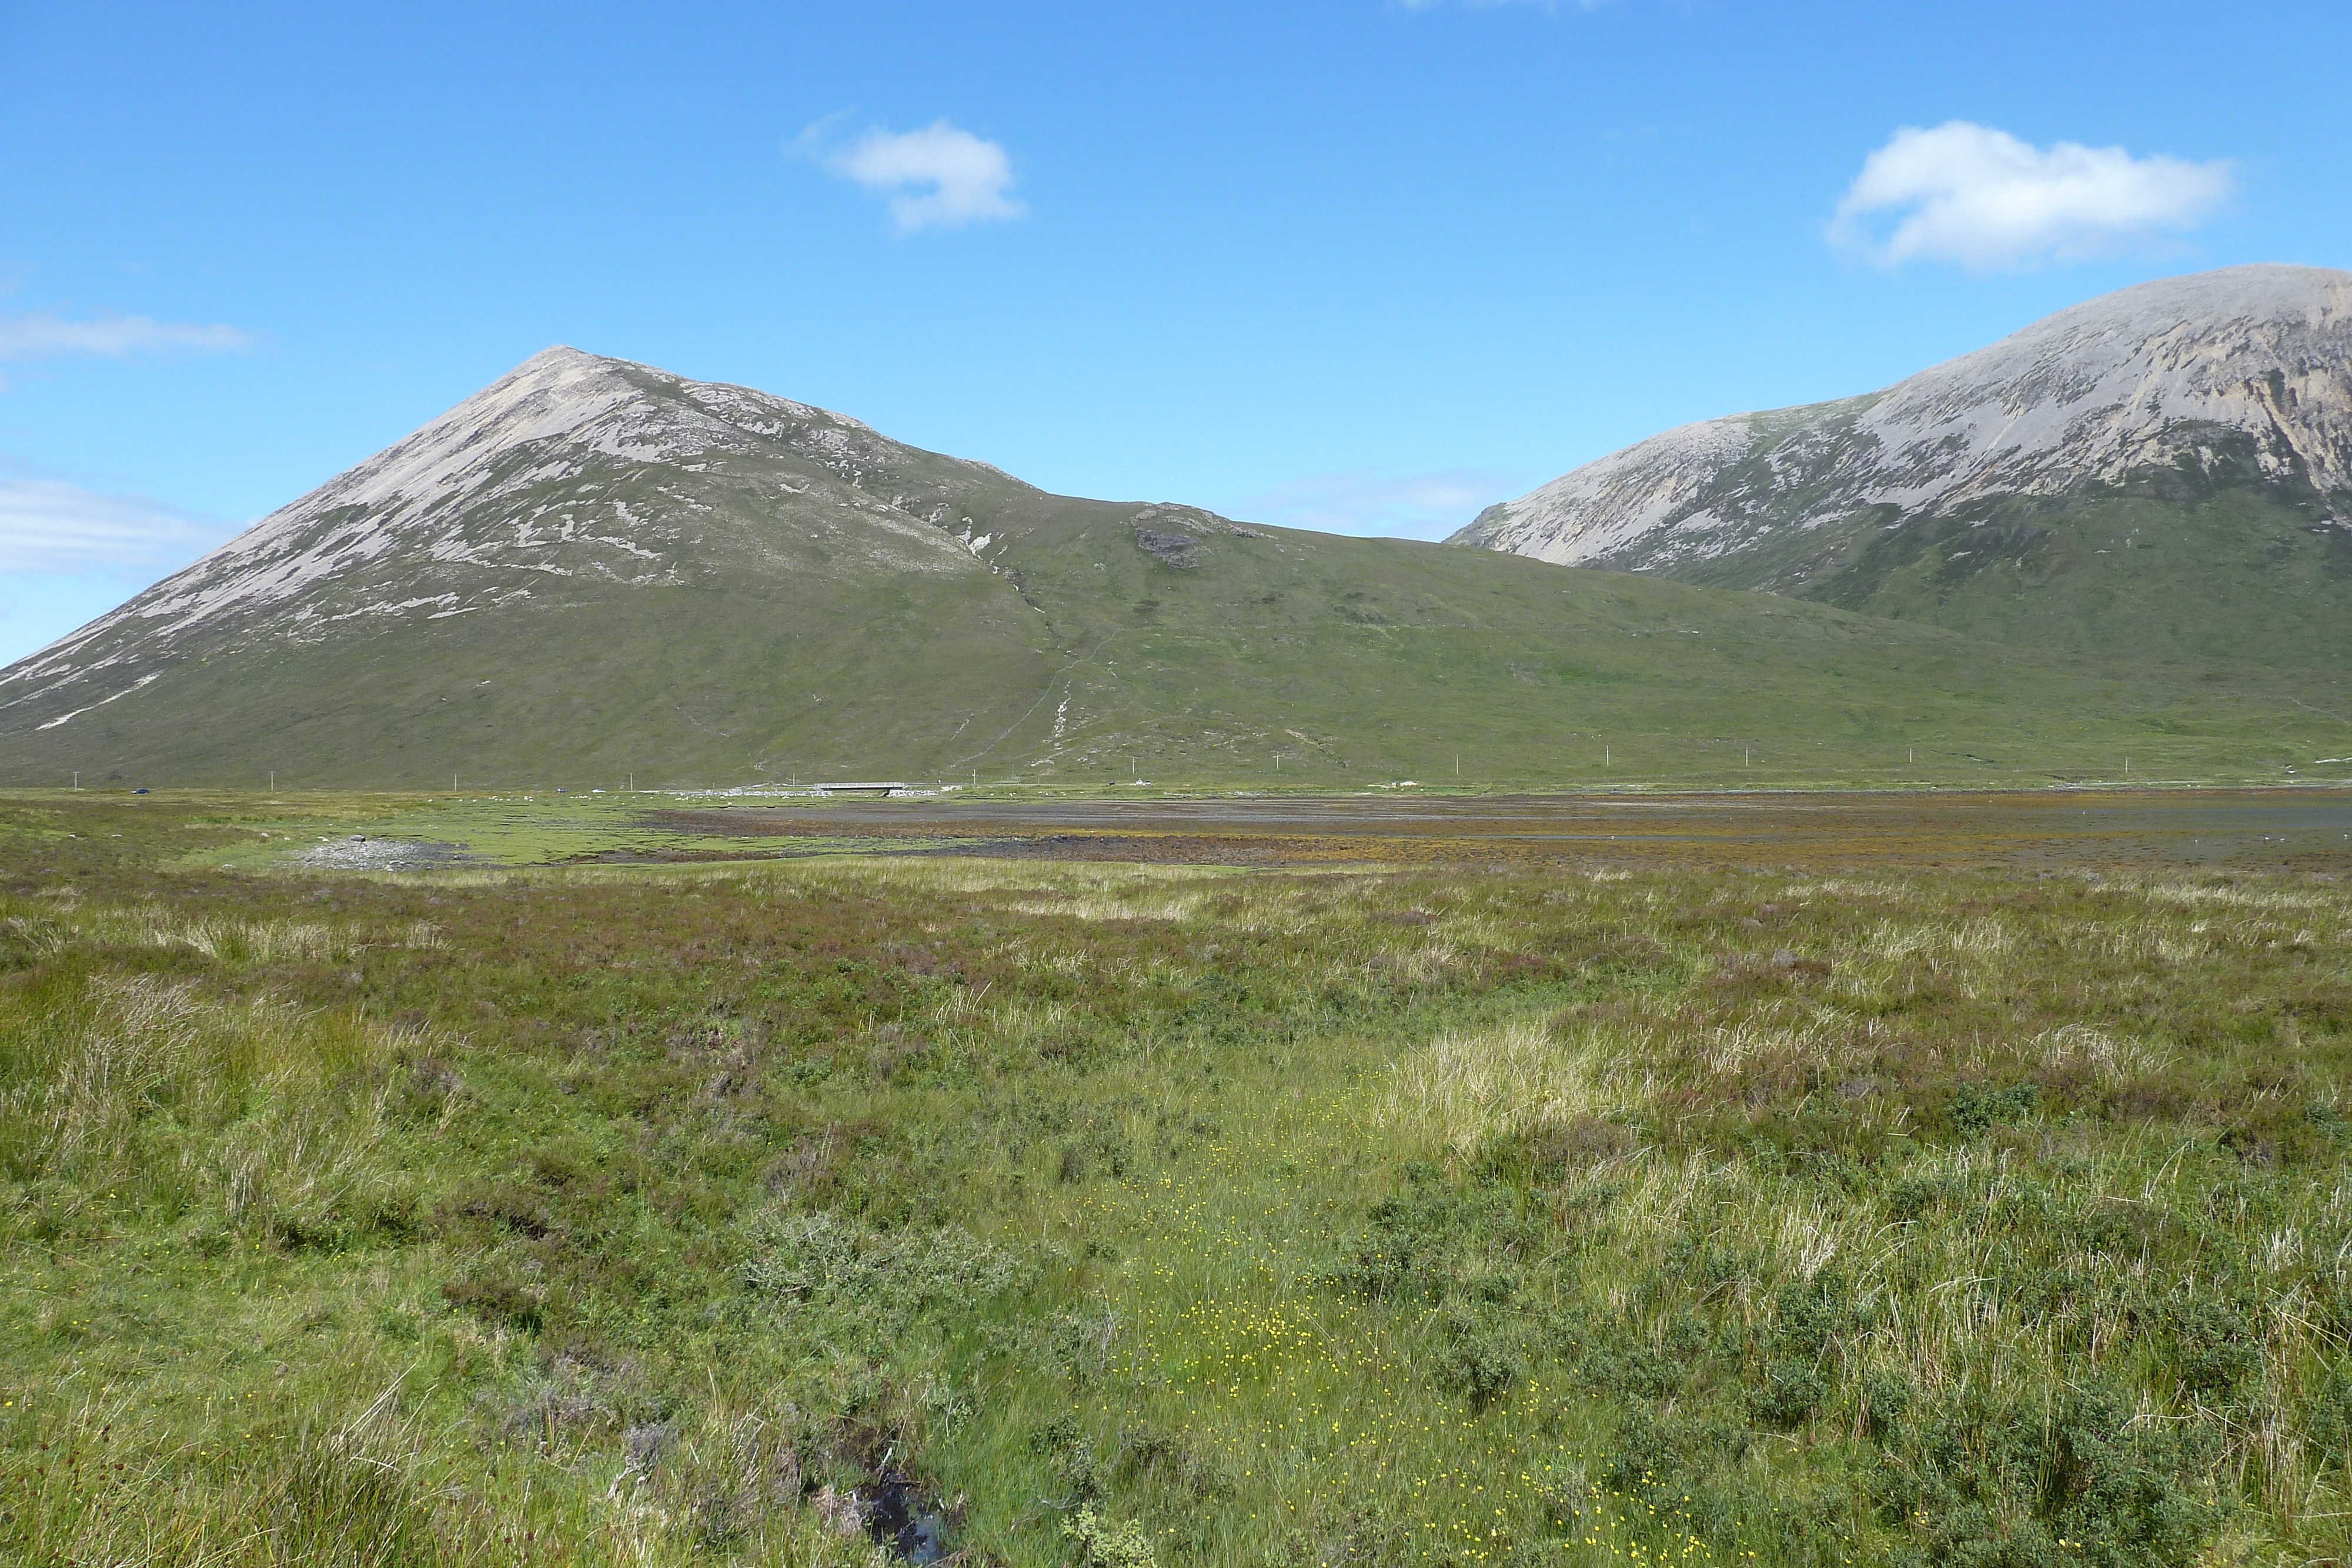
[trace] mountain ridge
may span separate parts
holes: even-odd
[[[2256,758],[2257,771],[2302,759],[2309,719],[2283,706],[2248,717],[2215,706],[2239,690],[2011,655],[1939,630],[1704,588],[1574,572],[1507,555],[1244,524],[1192,506],[1052,496],[985,464],[919,450],[813,404],[554,348],[82,630],[0,673],[0,782],[89,777],[159,783],[286,777],[358,786],[603,778],[732,786],[828,771],[869,776],[1168,777],[1230,782],[1272,775],[1358,784],[1447,770],[1466,751],[1486,776],[1605,781],[1622,766],[1688,778],[1774,748],[1814,769],[1895,768],[1922,747],[1961,767],[2080,770],[2160,733],[2184,759]]]
[[[2231,513],[2191,524],[2200,551],[2233,548],[2251,559],[2272,556],[2283,534],[2303,565],[2292,592],[2330,589],[2352,551],[2352,273],[2264,264],[2155,281],[2079,304],[1880,391],[1823,403],[1729,416],[1676,428],[1589,463],[1515,500],[1490,507],[1450,539],[1554,561],[1797,594],[1870,612],[1927,617],[1958,629],[2000,635],[2000,618],[1953,587],[1978,569],[1944,572],[1965,537],[1991,526],[1990,560],[2015,562],[2079,571],[2138,528],[2160,532],[2198,506]],[[2352,642],[2328,626],[2352,601],[2330,590],[2307,615],[2331,664],[2352,658]],[[2105,506],[2102,538],[2067,554],[2052,530]],[[2214,644],[2177,652],[2245,655],[2247,650]],[[2252,655],[2294,662],[2294,643]],[[2079,622],[2097,609],[2068,601],[2067,615]]]

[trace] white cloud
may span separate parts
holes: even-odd
[[[59,480],[0,476],[0,560],[9,571],[69,572],[96,569],[124,570],[183,564],[224,541],[235,529],[188,516],[150,500],[100,494]]]
[[[2062,141],[2043,151],[1998,130],[1957,120],[1928,130],[1904,128],[1868,158],[1829,225],[1832,241],[1891,268],[1914,260],[1950,261],[1980,272],[2112,256],[2192,228],[2217,212],[2236,189],[2229,162],[2193,163],[2168,156],[2133,157],[2121,147],[2095,148]]]
[[[255,340],[249,333],[226,325],[160,322],[144,317],[108,317],[78,321],[39,313],[0,318],[0,361],[21,361],[79,353],[121,359],[140,353],[173,350],[217,351],[250,348]]]
[[[1474,470],[1449,470],[1405,476],[1363,472],[1309,476],[1286,482],[1237,505],[1236,516],[1275,524],[1349,535],[1441,538],[1467,524],[1484,506],[1517,492],[1506,477]]]
[[[929,226],[960,227],[975,221],[1012,219],[1024,214],[1025,207],[1007,193],[1013,179],[1003,146],[971,135],[942,120],[927,128],[898,133],[872,130],[846,148],[823,158],[825,167],[886,197],[898,231],[908,234]],[[820,129],[814,126],[802,139],[807,144]]]

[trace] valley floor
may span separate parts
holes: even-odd
[[[1792,841],[1720,825],[1643,839],[1418,832],[1413,852],[1268,852],[1255,868],[948,853],[1023,833],[901,817],[925,853],[532,868],[420,830],[435,801],[45,795],[0,798],[0,1558],[52,1564],[848,1563],[877,1552],[1000,1564],[2307,1563],[2352,1552],[2352,889],[2325,823],[2256,821],[2216,856],[2143,815],[2090,848],[2063,825],[1970,838],[1948,799]],[[1224,819],[1192,838],[1363,844],[1375,831],[1238,830]],[[335,863],[315,848],[391,840],[457,851]],[[614,827],[741,848],[726,823],[642,821]],[[855,848],[861,807],[825,818],[824,848]],[[1037,837],[1127,831],[1068,820]]]

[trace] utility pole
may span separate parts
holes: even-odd
[[[79,788],[79,770],[75,770],[72,775],[72,788],[74,791],[78,792]]]
[[[1612,751],[1611,747],[1604,745],[1604,768],[1612,766]]]

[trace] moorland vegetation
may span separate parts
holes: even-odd
[[[1234,871],[926,858],[344,875],[187,868],[187,851],[242,840],[236,809],[51,797],[0,804],[0,1557],[39,1564],[848,1563],[885,1552],[1013,1565],[1683,1563],[2145,1565],[2341,1559],[2352,1514],[2352,894],[2314,874],[1568,866]]]

